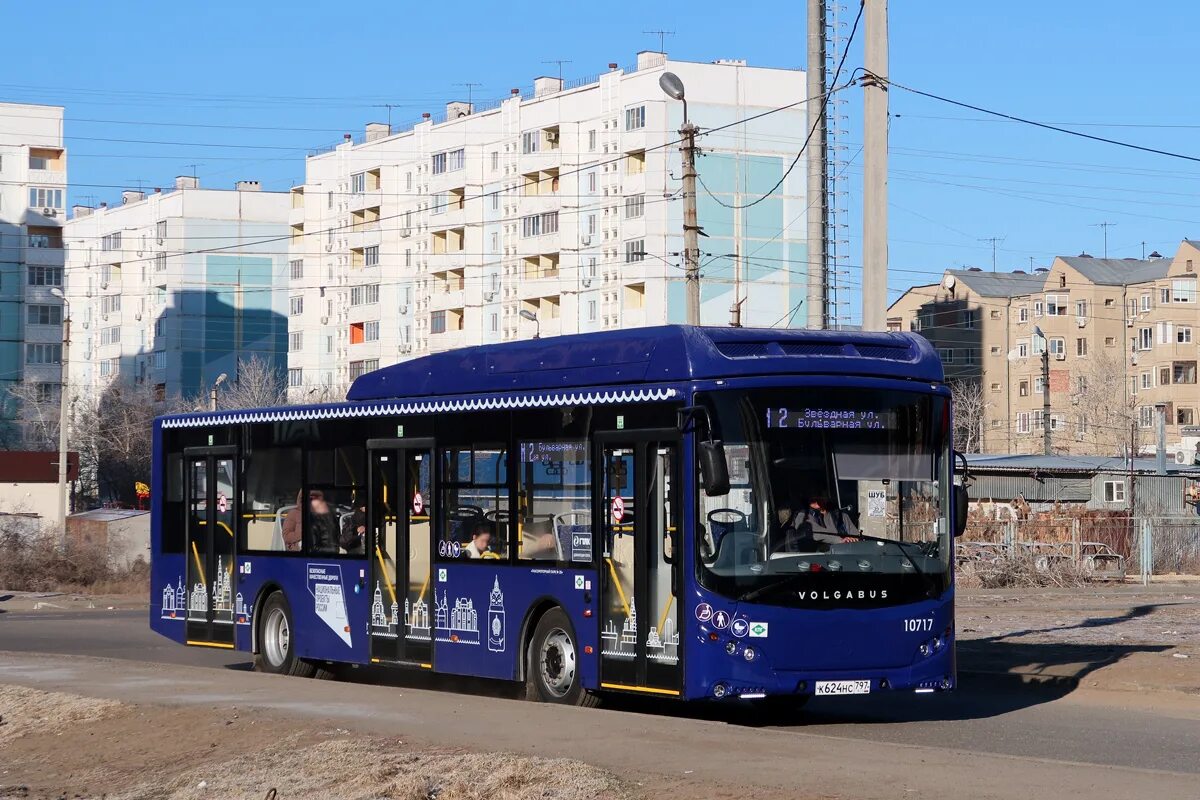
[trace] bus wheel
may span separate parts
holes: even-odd
[[[591,706],[596,704],[596,698],[580,686],[577,642],[567,615],[558,607],[549,610],[540,618],[530,642],[526,672],[527,678],[527,698],[535,701],[570,705]]]
[[[329,671],[311,662],[298,658],[295,654],[296,630],[290,608],[282,592],[277,591],[271,594],[265,601],[259,614],[258,642],[259,646],[255,659],[255,668],[262,672],[300,677],[313,677],[326,678],[332,676]]]

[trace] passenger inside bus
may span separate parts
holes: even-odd
[[[290,551],[299,551],[305,532],[310,546],[313,552],[334,553],[338,552],[338,537],[336,520],[321,490],[312,490],[308,493],[309,511],[307,523],[307,531],[302,532],[302,513],[303,491],[298,494],[296,507],[289,511],[283,525],[283,539],[286,549]]]
[[[492,536],[491,524],[485,520],[480,519],[475,525],[472,531],[470,543],[463,548],[463,554],[472,559],[482,558],[486,555],[491,555],[489,550]]]
[[[366,505],[360,501],[351,513],[341,515],[341,535],[339,541],[340,546],[348,554],[361,556],[364,552],[364,544],[366,529]]]

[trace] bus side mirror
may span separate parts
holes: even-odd
[[[714,440],[697,442],[702,488],[707,496],[722,496],[728,494],[730,487],[730,482],[724,447],[721,441]]]
[[[967,524],[969,507],[969,497],[966,486],[960,484],[954,486],[954,536],[959,537],[965,532]]]

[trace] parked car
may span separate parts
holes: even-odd
[[[1023,542],[1019,544],[1025,557],[1032,559],[1035,570],[1039,572],[1050,572],[1052,569],[1066,567],[1074,561],[1069,545],[1054,543],[1032,542]]]
[[[994,565],[1003,561],[1006,557],[1006,550],[1005,545],[999,543],[966,541],[956,543],[955,547],[956,565],[959,569],[973,567],[977,565]]]
[[[1105,580],[1124,581],[1126,577],[1126,569],[1125,558],[1110,546],[1099,542],[1083,542],[1080,546],[1080,556],[1084,569],[1093,580]]]

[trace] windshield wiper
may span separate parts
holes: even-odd
[[[904,545],[909,544],[918,544],[914,542],[904,542],[900,540],[882,538],[865,535],[860,533],[854,537],[868,541],[882,542],[894,544],[920,578],[925,588],[927,597],[933,598],[936,594],[936,588],[930,575],[922,569],[912,557]]]

